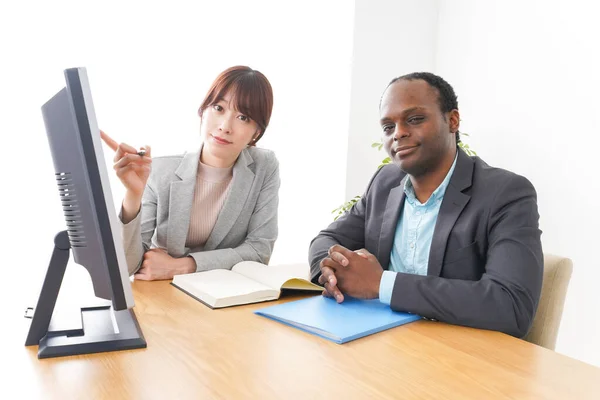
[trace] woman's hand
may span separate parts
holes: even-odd
[[[145,152],[144,156],[139,155],[137,150],[133,147],[124,143],[119,144],[105,133],[101,129],[100,133],[103,140],[115,153],[113,167],[122,183],[125,187],[130,197],[139,198],[141,199],[149,176],[151,171],[151,166],[152,162],[150,146],[142,147]]]
[[[143,261],[141,267],[135,275],[135,279],[144,280],[161,280],[172,279],[174,275],[190,273],[196,271],[196,265],[194,259],[190,257],[174,258],[169,255],[166,250],[159,248],[153,248],[144,253]]]
[[[136,217],[141,207],[142,196],[151,170],[152,159],[150,146],[142,147],[145,151],[145,155],[139,155],[137,150],[131,146],[124,143],[119,144],[100,129],[101,138],[115,153],[113,167],[122,183],[126,189],[125,197],[123,201],[121,218],[123,223],[128,223]]]

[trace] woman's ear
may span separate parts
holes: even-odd
[[[253,136],[253,137],[249,143],[247,144],[250,146],[255,146],[257,141],[260,136],[260,130],[258,130]]]

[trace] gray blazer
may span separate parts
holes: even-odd
[[[391,308],[454,324],[500,331],[522,338],[529,330],[537,308],[542,284],[543,261],[536,193],[531,183],[525,178],[505,170],[491,167],[477,157],[470,158],[460,149],[457,164],[442,202],[435,228],[429,256],[427,276],[399,273],[396,278],[391,300]],[[375,255],[384,269],[388,269],[397,222],[404,204],[404,181],[409,178],[395,165],[388,165],[378,170],[360,201],[346,214],[320,233],[311,243],[309,253],[312,277],[315,281],[319,275],[319,263],[325,257],[330,246],[340,244],[352,250],[364,248]]]
[[[193,256],[199,272],[212,269],[230,269],[237,263],[243,261],[255,261],[268,264],[278,233],[278,193],[280,185],[278,161],[272,151],[252,147],[243,150],[233,167],[233,176],[229,192],[213,229],[204,247],[192,249],[185,247],[189,226],[199,160],[201,150],[183,155],[153,158],[152,170],[145,189],[140,213],[127,224],[122,224],[122,235],[129,273],[133,274],[140,268],[144,252],[151,248],[165,248],[172,257]]]

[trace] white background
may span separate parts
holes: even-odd
[[[264,72],[273,85],[276,100],[271,124],[259,145],[274,150],[281,162],[280,233],[271,262],[306,262],[309,241],[332,220],[331,210],[350,197],[361,193],[383,154],[369,147],[380,138],[377,106],[383,89],[393,77],[421,69],[440,74],[453,85],[459,97],[463,131],[472,134],[466,140],[486,162],[528,176],[538,191],[544,250],[571,257],[576,263],[556,351],[600,366],[598,278],[598,262],[593,251],[599,217],[593,206],[598,191],[596,159],[600,118],[597,39],[600,29],[593,19],[598,13],[597,6],[585,1],[390,1],[288,1],[170,2],[161,6],[151,2],[104,2],[91,6],[80,1],[26,2],[0,6],[0,127],[2,134],[0,166],[5,178],[1,195],[4,285],[1,306],[10,323],[37,294],[53,245],[53,236],[64,227],[40,106],[64,85],[63,69],[84,65],[88,70],[98,122],[113,138],[137,146],[152,144],[154,156],[178,153],[197,148],[199,122],[196,111],[210,83],[224,68],[241,63]],[[111,175],[114,204],[119,204],[123,192],[118,181]],[[110,152],[105,146],[106,163],[112,165]],[[78,266],[71,264],[68,273],[76,274]]]

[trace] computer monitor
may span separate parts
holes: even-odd
[[[86,68],[72,68],[64,71],[66,86],[41,107],[55,172],[55,176],[66,224],[66,230],[59,232],[54,239],[55,246],[36,307],[28,310],[27,317],[33,318],[25,345],[39,345],[38,357],[42,358],[147,347],[133,310],[134,303],[122,241],[119,222],[114,205],[87,75]],[[111,305],[81,309],[81,323],[68,329],[52,330],[51,320],[70,253],[76,263],[86,268],[90,275],[94,292],[97,297],[109,300]]]

